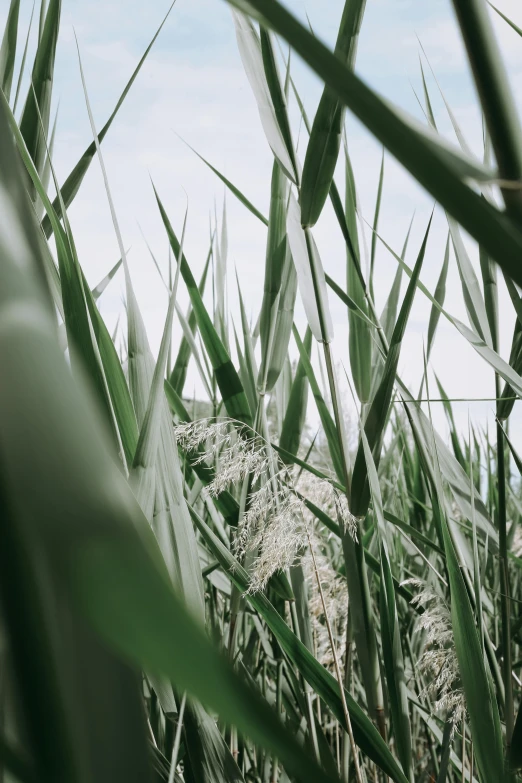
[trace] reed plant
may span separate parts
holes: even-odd
[[[60,38],[61,0],[42,0],[35,53],[19,20],[20,0],[11,0],[0,50],[0,594],[1,598],[0,781],[52,783],[248,783],[515,781],[522,768],[521,672],[522,668],[522,543],[521,458],[514,447],[509,418],[522,391],[522,137],[519,119],[495,37],[486,0],[452,0],[484,118],[484,159],[474,158],[448,105],[460,147],[440,137],[423,73],[426,126],[411,119],[369,88],[355,73],[357,42],[368,0],[345,0],[334,50],[329,49],[276,0],[228,0],[240,55],[273,156],[268,217],[212,164],[203,159],[228,190],[266,229],[265,284],[259,312],[250,324],[241,291],[238,315],[227,308],[225,227],[215,222],[202,278],[197,280],[184,251],[185,224],[175,227],[164,205],[166,195],[151,186],[151,199],[170,246],[167,316],[158,355],[153,355],[136,296],[103,157],[103,143],[165,21],[155,34],[103,128],[96,128],[80,58],[79,83],[88,111],[93,140],[63,183],[55,175],[52,107],[55,60]],[[394,250],[378,230],[384,177],[381,167],[368,265],[363,262],[360,209],[344,123],[349,110],[431,195],[447,221],[447,241],[436,288],[430,291],[421,280],[432,220],[419,247]],[[495,383],[496,428],[493,434],[476,422],[464,433],[455,424],[454,405],[429,366],[441,316],[488,366]],[[121,258],[96,287],[89,287],[67,215],[90,166],[100,166]],[[420,390],[411,390],[399,375],[399,362],[413,304],[420,296],[430,310]],[[313,231],[330,199],[346,264],[344,282],[323,264]],[[119,352],[99,310],[99,299],[117,272],[125,280],[125,349]],[[325,83],[314,117],[309,118],[281,42],[286,42]],[[376,310],[376,245],[382,244],[397,270],[382,315]],[[507,287],[515,324],[509,358],[499,353],[499,285]],[[468,321],[464,323],[445,309],[448,265],[457,264]],[[343,354],[334,353],[330,300],[344,305],[350,338]],[[288,109],[295,101],[307,136],[301,162]],[[185,394],[189,364],[198,375],[204,400],[192,401]],[[448,442],[432,426],[434,400],[447,412]],[[303,304],[308,327],[302,334],[293,320],[297,296]],[[321,427],[312,438],[306,417],[313,404]],[[182,285],[190,297],[189,312],[182,313],[177,296]],[[460,231],[476,241],[476,259],[471,258]],[[173,319],[180,321],[183,339],[172,346]],[[347,377],[354,405],[341,393]]]

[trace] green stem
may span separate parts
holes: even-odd
[[[510,615],[510,588],[508,568],[507,533],[506,494],[505,459],[505,447],[503,431],[501,424],[497,422],[497,467],[498,489],[498,518],[501,607],[502,639],[502,665],[505,695],[505,709],[504,713],[506,728],[506,743],[509,748],[514,725],[514,714],[512,676],[512,661]],[[499,385],[498,376],[496,385]]]

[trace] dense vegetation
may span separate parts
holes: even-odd
[[[42,0],[36,53],[24,47],[27,33],[19,24],[20,0],[11,0],[0,51],[0,588],[2,611],[0,781],[75,783],[343,781],[509,781],[522,766],[521,670],[522,462],[510,440],[509,419],[522,385],[522,133],[484,0],[453,0],[484,115],[484,163],[473,158],[448,106],[461,149],[440,139],[425,85],[426,127],[418,126],[369,89],[353,72],[366,0],[346,0],[333,53],[275,0],[229,0],[240,53],[274,157],[269,216],[264,216],[235,185],[214,169],[229,191],[267,227],[265,285],[258,319],[251,324],[241,300],[240,329],[233,331],[227,301],[220,225],[215,225],[203,276],[196,281],[183,251],[185,226],[173,226],[159,192],[150,190],[171,247],[168,314],[158,355],[153,357],[135,295],[104,164],[102,144],[144,61],[148,48],[104,128],[96,130],[81,74],[94,139],[63,184],[54,177],[51,105],[62,1]],[[348,108],[435,199],[447,216],[449,238],[434,292],[420,282],[430,225],[411,265],[388,247],[398,271],[381,315],[375,310],[373,258],[378,237],[379,187],[370,262],[364,264],[354,177],[343,125]],[[447,319],[489,367],[496,386],[496,432],[473,426],[464,435],[455,425],[452,404],[441,385],[433,390],[428,367],[440,317]],[[91,164],[101,166],[122,258],[93,290],[84,276],[67,213]],[[420,390],[408,389],[397,370],[414,298],[423,296],[431,311]],[[330,198],[347,258],[344,282],[326,275],[312,232]],[[276,41],[286,41],[326,84],[312,121]],[[125,350],[119,353],[98,309],[98,300],[117,271],[125,278]],[[498,286],[505,284],[516,316],[509,362],[499,355]],[[469,323],[463,324],[444,309],[448,265],[457,264]],[[343,301],[349,326],[349,351],[334,357],[329,299]],[[296,100],[308,137],[302,166],[298,158],[286,106]],[[447,444],[433,429],[430,399],[443,400],[451,437]],[[351,433],[339,377],[346,368],[358,415]],[[190,362],[206,398],[196,403],[183,396]],[[297,295],[303,303],[309,327],[300,335],[293,316]],[[315,405],[322,427],[315,437],[307,425],[308,406]],[[176,301],[180,285],[188,290],[191,308],[184,315]],[[469,256],[460,229],[476,240],[477,264]],[[184,330],[180,345],[170,345],[175,316]],[[346,170],[341,193],[333,174]],[[24,71],[32,77],[23,102]]]

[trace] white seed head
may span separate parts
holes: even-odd
[[[412,605],[424,607],[424,612],[419,616],[417,629],[425,632],[423,651],[419,660],[419,669],[428,679],[424,694],[435,699],[434,706],[436,711],[446,712],[455,727],[466,717],[465,697],[460,681],[460,673],[453,635],[450,610],[443,598],[423,582],[416,579],[409,579],[402,583],[416,586],[421,590],[411,601]]]

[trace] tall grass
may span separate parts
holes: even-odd
[[[210,162],[203,159],[236,198],[267,228],[265,282],[257,323],[251,326],[240,294],[240,327],[233,330],[226,295],[226,226],[215,223],[202,279],[197,282],[184,251],[185,226],[174,226],[156,187],[150,193],[170,246],[169,307],[158,357],[153,356],[136,297],[103,158],[103,142],[162,27],[151,41],[104,128],[95,128],[83,71],[81,81],[94,139],[61,186],[54,173],[51,106],[62,2],[42,0],[36,53],[19,22],[19,0],[11,0],[0,51],[0,507],[0,580],[2,635],[0,781],[84,782],[345,781],[513,781],[522,769],[521,667],[521,460],[509,435],[510,416],[522,389],[522,225],[521,210],[522,140],[519,122],[484,0],[453,0],[484,116],[485,163],[472,158],[458,125],[459,150],[439,137],[424,76],[427,127],[412,122],[355,76],[354,63],[367,0],[346,0],[333,53],[275,0],[229,0],[240,54],[274,158],[268,218]],[[409,234],[399,255],[379,235],[383,167],[377,191],[369,269],[361,261],[357,188],[343,126],[348,108],[436,200],[448,219],[448,238],[436,289],[431,293],[421,281],[432,220],[410,266],[405,260]],[[452,403],[439,381],[434,391],[429,362],[441,315],[487,364],[496,383],[496,436],[473,426],[465,436],[456,427]],[[90,290],[66,215],[90,166],[100,165],[122,258],[101,283]],[[413,303],[418,296],[429,300],[430,314],[421,387],[412,392],[399,376],[399,361]],[[346,254],[346,286],[333,281],[323,266],[313,230],[329,197],[338,222],[338,243]],[[97,306],[99,298],[121,266],[125,281],[126,350],[119,354]],[[277,39],[285,40],[324,81],[324,91],[310,123],[288,62],[280,60]],[[380,317],[373,297],[376,243],[386,246],[398,270]],[[516,318],[509,360],[499,354],[498,288],[502,274]],[[457,264],[469,323],[459,321],[444,307],[448,267]],[[345,357],[334,355],[330,299],[345,304],[350,337]],[[287,106],[295,98],[309,137],[301,166]],[[339,367],[345,365],[357,410],[355,432],[350,432]],[[208,399],[192,402],[183,395],[191,361]],[[446,444],[431,424],[434,399],[445,408],[451,438]],[[301,335],[293,320],[297,295],[303,303],[309,328]],[[306,421],[312,399],[322,426],[312,439]],[[468,256],[460,228],[477,240],[477,265]],[[182,314],[176,298],[182,284],[190,295],[189,311]],[[344,199],[333,176],[341,164],[346,173]],[[171,345],[175,315],[184,331],[179,346]],[[30,88],[21,104],[25,68]],[[313,342],[320,344],[320,362],[313,360]]]

